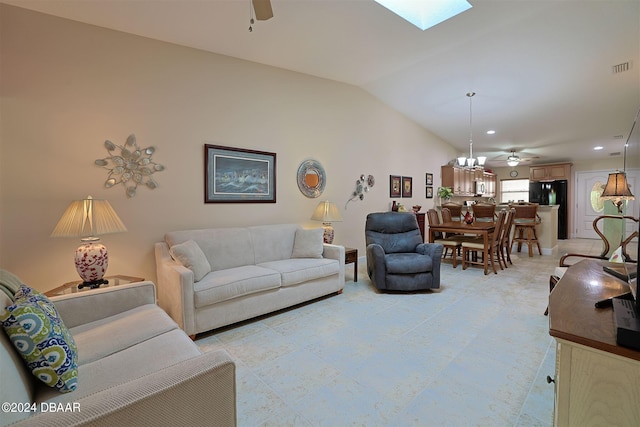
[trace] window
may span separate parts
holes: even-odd
[[[529,202],[529,179],[515,179],[513,180],[500,180],[501,196],[501,202],[505,203],[521,201]]]

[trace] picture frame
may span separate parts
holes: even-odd
[[[402,180],[402,197],[404,198],[408,198],[412,197],[412,177],[404,177],[403,175]]]
[[[400,176],[394,175],[390,175],[389,186],[390,190],[389,191],[390,198],[397,198],[401,197],[402,193],[402,177]]]
[[[433,198],[433,187],[431,186],[427,186],[426,189],[426,198],[429,199]]]
[[[426,173],[425,182],[427,186],[432,186],[433,184],[433,174],[431,173]]]
[[[276,203],[276,153],[216,145],[204,144],[204,174],[205,186],[204,203]]]

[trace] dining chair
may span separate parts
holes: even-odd
[[[446,208],[449,209],[453,221],[461,221],[462,219],[462,205],[455,203],[450,202],[442,204],[442,209]]]
[[[495,221],[495,215],[496,217],[495,210],[496,206],[493,204],[474,204],[471,208],[475,220],[483,222],[491,222]]]
[[[528,245],[528,251],[529,257],[533,257],[533,245],[537,246],[540,256],[541,254],[541,249],[537,234],[536,227],[541,221],[541,220],[537,213],[538,205],[537,203],[530,203],[526,204],[514,204],[509,207],[515,209],[514,224],[515,226],[513,242],[518,244],[517,248],[518,252],[521,252],[522,244],[524,243]]]
[[[501,210],[497,215],[494,232],[489,235],[489,240],[486,247],[482,237],[462,243],[462,267],[465,271],[468,264],[482,265],[484,268],[484,273],[487,274],[489,262],[495,274],[497,274],[497,270],[494,262],[497,260],[501,270],[504,270],[500,255],[501,232],[504,225],[506,211]],[[482,252],[482,261],[478,261],[478,255]]]
[[[446,236],[440,232],[434,232],[434,243],[442,244],[444,248],[443,253],[443,260],[449,256],[449,249],[451,252],[452,265],[455,269],[457,266],[457,254],[461,244],[460,242],[452,238]],[[427,209],[427,219],[430,226],[434,225],[438,225],[441,223],[438,213],[435,209]],[[445,209],[448,211],[449,210],[444,207],[443,214]],[[450,216],[449,213],[445,214]],[[449,220],[444,222],[450,222]]]
[[[512,237],[513,221],[515,214],[515,210],[511,208],[509,209],[505,209],[506,215],[502,233],[500,253],[505,266],[508,267],[507,263],[513,265],[511,258],[512,242]]]

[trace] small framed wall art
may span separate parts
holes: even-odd
[[[426,186],[426,198],[429,199],[433,198],[433,187],[431,186]]]
[[[390,175],[390,179],[389,184],[390,188],[389,193],[390,198],[398,198],[402,196],[402,176]]]
[[[433,184],[433,174],[431,173],[426,173],[426,179],[425,179],[427,187],[428,186],[432,186]]]
[[[276,203],[276,153],[205,144],[204,148],[205,160],[205,203]]]
[[[402,177],[402,197],[404,198],[408,198],[412,197],[412,177]]]

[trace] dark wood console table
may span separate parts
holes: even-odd
[[[554,426],[581,426],[600,425],[637,426],[640,422],[640,352],[616,345],[616,339],[612,308],[596,309],[594,305],[597,301],[627,292],[628,288],[624,282],[603,271],[602,266],[609,264],[604,261],[586,259],[570,267],[551,293],[549,299],[549,332],[556,340],[555,403]]]

